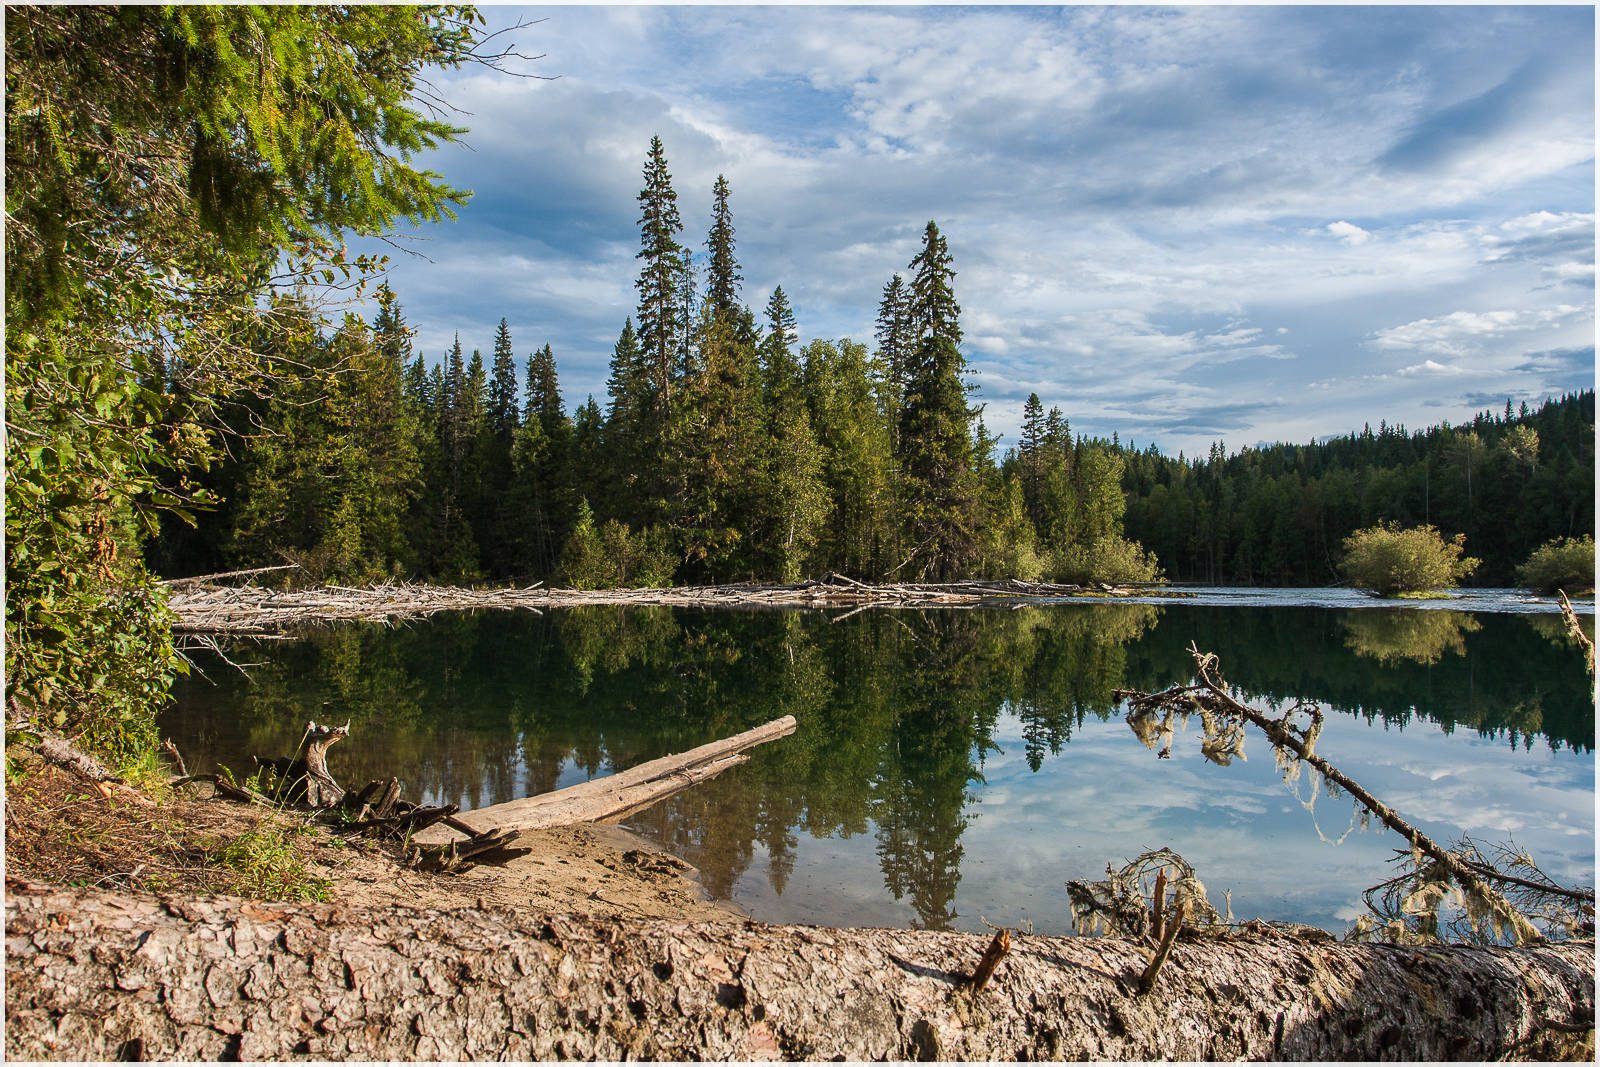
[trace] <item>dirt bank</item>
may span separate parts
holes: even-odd
[[[525,832],[517,844],[533,851],[501,866],[476,866],[458,874],[425,874],[398,868],[390,857],[368,849],[348,850],[346,855],[332,857],[325,869],[332,883],[330,900],[361,906],[403,906],[448,909],[463,907],[498,907],[550,912],[579,912],[602,916],[680,919],[691,921],[727,921],[744,919],[744,913],[731,903],[712,901],[703,891],[693,867],[618,826],[589,825]]]
[[[78,779],[53,766],[32,759],[7,791],[5,848],[8,875],[32,882],[203,896],[222,894],[269,900],[302,899],[362,906],[452,908],[486,906],[618,917],[727,921],[745,917],[734,905],[709,900],[689,865],[619,827],[590,825],[529,832],[517,844],[532,851],[502,866],[477,866],[455,874],[427,874],[403,868],[393,850],[307,824],[304,817],[207,797],[210,785],[196,784],[179,793],[154,792],[158,806],[146,807],[117,796],[103,798]]]

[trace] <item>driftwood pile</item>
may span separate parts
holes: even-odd
[[[517,588],[469,588],[393,582],[364,589],[332,585],[305,589],[283,590],[220,584],[224,578],[261,573],[272,568],[169,581],[169,606],[178,615],[174,628],[179,633],[266,635],[310,623],[358,620],[400,620],[423,617],[443,611],[484,609],[541,611],[548,608],[597,605],[738,608],[788,607],[903,608],[1006,606],[1028,601],[1093,596],[1129,596],[1149,591],[1106,585],[1087,586],[1023,581],[1016,579],[928,584],[867,584],[836,574],[791,584],[745,583],[675,588],[586,590],[545,588],[540,585]]]

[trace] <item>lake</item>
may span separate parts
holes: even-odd
[[[1364,828],[1349,798],[1326,796],[1310,771],[1286,782],[1268,742],[1251,728],[1241,758],[1221,767],[1201,756],[1199,723],[1176,730],[1166,759],[1132,731],[1113,689],[1154,690],[1191,679],[1190,641],[1220,656],[1224,677],[1258,707],[1316,701],[1328,715],[1317,751],[1438,840],[1516,841],[1559,880],[1592,884],[1595,861],[1594,707],[1582,659],[1550,602],[1510,590],[1473,590],[1463,600],[1393,607],[1342,590],[1206,590],[1193,600],[1054,604],[1002,610],[738,611],[614,607],[447,615],[400,626],[337,625],[285,642],[226,646],[248,675],[197,653],[200,673],[183,679],[160,725],[197,771],[293,751],[307,719],[353,721],[351,738],[333,749],[329,765],[345,785],[397,774],[409,796],[475,808],[575,783],[794,713],[797,733],[752,751],[752,761],[629,820],[628,827],[696,864],[707,889],[767,921],[984,930],[984,922],[1063,934],[1073,928],[1063,881],[1094,878],[1146,849],[1170,845],[1194,865],[1219,909],[1228,890],[1235,916],[1301,921],[1341,932],[1361,910],[1360,890],[1386,878],[1398,838],[1375,821]]]

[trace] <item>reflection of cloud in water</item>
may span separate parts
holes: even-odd
[[[1013,905],[1019,884],[1037,882],[1039,870],[1067,878],[1101,878],[1106,862],[1118,863],[1151,846],[1170,845],[1193,863],[1219,906],[1223,890],[1232,888],[1235,916],[1298,919],[1338,930],[1360,912],[1359,891],[1385,878],[1399,839],[1374,819],[1366,833],[1357,829],[1338,846],[1318,840],[1311,819],[1279,776],[1264,738],[1253,730],[1245,746],[1263,755],[1253,762],[1215,768],[1200,757],[1198,736],[1179,737],[1169,760],[1159,760],[1132,739],[1123,723],[1086,723],[1063,751],[1035,774],[1015,755],[995,760],[989,766],[990,789],[1004,793],[1005,803],[982,808],[986,817],[969,828],[957,909],[966,919],[980,913],[995,923],[999,909],[1010,907],[1041,930],[1066,930],[1069,920],[1064,893]],[[1351,716],[1330,715],[1318,751],[1422,828],[1446,842],[1465,832],[1494,841],[1512,834],[1553,872],[1579,881],[1588,878],[1594,855],[1587,825],[1593,809],[1593,767],[1552,752],[1516,752],[1469,735],[1447,736],[1431,730],[1377,732]],[[1315,814],[1333,840],[1358,810],[1353,799],[1321,795]],[[1005,748],[1016,722],[999,722],[995,739]]]

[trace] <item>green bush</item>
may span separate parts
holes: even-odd
[[[656,527],[636,532],[616,520],[609,520],[597,529],[587,500],[580,502],[576,523],[563,550],[560,568],[561,582],[574,589],[598,589],[666,586],[671,584],[676,561],[661,531]]]
[[[1345,539],[1344,573],[1354,584],[1382,596],[1421,592],[1453,587],[1475,570],[1481,561],[1464,555],[1465,537],[1461,534],[1446,542],[1433,526],[1421,526],[1403,530],[1392,522],[1357,531]]]
[[[1157,558],[1136,542],[1118,536],[1105,536],[1087,544],[1075,544],[1053,553],[1050,570],[1054,580],[1080,584],[1099,582],[1110,584],[1153,583],[1164,580]]]
[[[1595,542],[1593,537],[1587,535],[1581,538],[1557,538],[1535,550],[1517,570],[1517,578],[1520,584],[1539,593],[1551,594],[1559,590],[1572,594],[1593,591],[1595,587]]]

